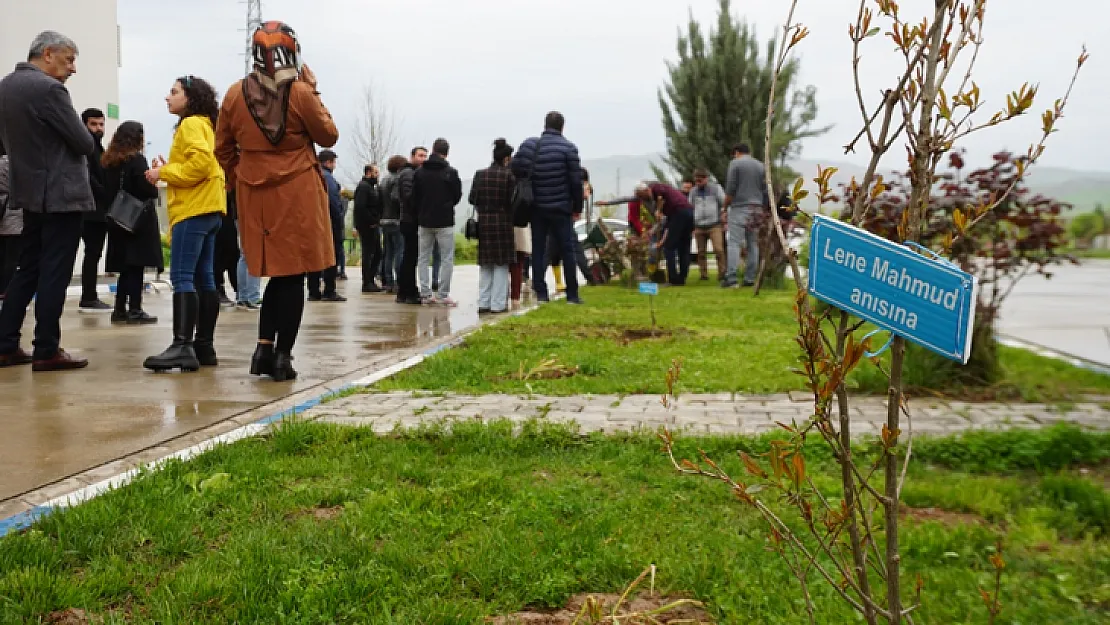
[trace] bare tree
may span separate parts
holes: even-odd
[[[383,165],[390,156],[396,153],[399,140],[398,126],[399,122],[382,89],[371,83],[364,86],[359,96],[357,112],[352,135],[352,150],[358,161],[359,178],[363,166],[369,164]]]

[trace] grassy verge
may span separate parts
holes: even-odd
[[[1110,259],[1110,249],[1074,249],[1074,248],[1067,251],[1079,259],[1100,260]]]
[[[565,428],[531,423],[516,437],[507,424],[455,426],[381,438],[362,430],[292,422],[270,436],[217,449],[187,464],[175,463],[116,492],[47,518],[29,531],[0,540],[0,623],[42,622],[58,611],[82,610],[91,622],[119,623],[344,622],[405,623],[481,623],[484,617],[529,607],[554,609],[578,592],[618,592],[648,564],[657,564],[659,591],[692,594],[722,623],[803,623],[804,609],[789,575],[768,548],[762,523],[719,485],[675,474],[651,437],[582,437]],[[932,511],[908,510],[902,541],[907,577],[925,581],[925,601],[915,616],[918,623],[986,622],[986,612],[976,588],[992,579],[987,559],[997,539],[1005,538],[1007,567],[1003,582],[1004,622],[1013,622],[1104,623],[1110,604],[1110,545],[1106,533],[1106,471],[1081,476],[1075,463],[1105,457],[1107,437],[1062,429],[1027,436],[1084,442],[1085,453],[1048,463],[1058,471],[984,472],[984,467],[966,460],[981,443],[998,450],[1018,446],[1037,457],[1054,457],[1004,433],[987,442],[956,439],[919,447],[932,466],[917,463],[904,495],[911,506]],[[696,443],[739,474],[735,450],[766,451],[768,439],[715,438],[679,441],[680,453],[693,455]],[[824,584],[811,584],[821,623],[855,622]],[[831,461],[814,449],[809,466],[828,496],[837,496]],[[1015,468],[1003,462],[993,470]]]
[[[560,302],[482,330],[469,338],[461,348],[440,353],[418,367],[378,384],[378,390],[417,389],[466,393],[536,393],[557,395],[663,393],[665,372],[673,358],[685,359],[682,392],[772,393],[803,389],[803,380],[790,371],[797,366],[796,322],[792,310],[792,291],[764,291],[756,300],[749,290],[722,290],[714,282],[695,282],[685,288],[662,288],[655,305],[660,336],[650,337],[651,315],[647,297],[627,288],[612,286],[584,289],[587,306],[573,309]],[[1004,380],[988,391],[995,397],[1053,400],[1073,399],[1086,394],[1110,394],[1110,377],[1017,349],[1000,348]],[[885,393],[886,384],[877,368],[866,362],[849,382],[864,392]],[[910,384],[938,388],[930,378],[934,368],[929,358],[910,359],[907,374]],[[552,359],[562,366],[578,369],[569,377],[539,370],[529,377],[527,372]],[[944,388],[941,395],[984,397],[981,389]]]

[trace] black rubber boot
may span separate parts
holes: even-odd
[[[175,292],[173,296],[173,313],[174,339],[172,344],[161,354],[147,358],[144,363],[145,368],[158,372],[179,369],[184,372],[196,372],[200,367],[194,349],[193,341],[197,320],[199,305],[199,299],[197,293],[187,293]]]
[[[250,370],[250,375],[270,375],[273,373],[274,361],[274,348],[273,344],[264,344],[258,343],[251,359]]]
[[[297,373],[292,366],[293,358],[291,354],[280,352],[276,352],[274,356],[272,378],[276,382],[294,381],[297,377]]]
[[[214,333],[221,307],[221,297],[218,291],[206,291],[199,293],[199,311],[196,330],[196,337],[194,347],[195,354],[200,365],[210,367],[218,365],[218,359],[214,347]]]

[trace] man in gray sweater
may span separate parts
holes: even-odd
[[[763,163],[751,156],[749,145],[741,143],[734,148],[733,157],[728,170],[725,192],[725,203],[728,212],[727,219],[729,237],[728,250],[728,268],[727,277],[721,284],[726,287],[736,286],[738,280],[741,248],[746,248],[747,258],[743,279],[743,286],[753,286],[757,276],[759,260],[759,236],[760,216],[767,206],[766,193],[765,170]]]
[[[94,152],[94,139],[79,117],[64,84],[76,71],[77,45],[70,39],[54,31],[39,33],[30,46],[28,61],[17,64],[14,71],[0,81],[0,140],[7,148],[10,160],[10,207],[23,209],[23,247],[18,268],[7,290],[4,306],[0,311],[0,367],[31,364],[34,371],[54,371],[84,368],[88,361],[70,356],[60,348],[60,321],[82,231],[83,213],[96,211],[85,158]],[[36,322],[33,354],[28,354],[20,348],[21,328],[29,305],[34,297]]]

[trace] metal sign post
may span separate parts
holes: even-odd
[[[651,315],[651,323],[652,335],[654,338],[656,331],[656,317],[654,307],[654,297],[658,294],[659,288],[658,284],[651,282],[639,282],[639,293],[649,295],[649,303]]]

